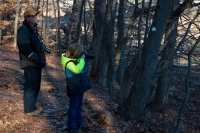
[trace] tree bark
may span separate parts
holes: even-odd
[[[92,52],[93,52],[95,56],[95,60],[92,60],[91,67],[90,76],[93,77],[97,77],[98,69],[98,64],[101,62],[99,61],[100,55],[100,51],[102,43],[103,29],[104,31],[105,24],[104,26],[105,22],[106,5],[106,1],[104,0],[95,0],[94,5],[94,15],[95,19],[94,17],[93,30],[93,38],[92,43],[93,47]]]
[[[154,16],[152,25],[151,29],[153,28],[157,30],[151,30],[148,35],[146,42],[142,50],[141,67],[139,68],[139,72],[128,96],[121,105],[117,108],[120,114],[127,118],[132,118],[138,120],[143,120],[145,114],[145,110],[146,106],[149,96],[150,92],[150,88],[154,79],[154,75],[156,71],[156,66],[158,59],[158,55],[162,39],[167,23],[168,18],[169,16],[172,3],[172,0],[165,1],[161,0],[158,0],[157,3],[156,11]]]
[[[46,11],[45,24],[45,31],[44,36],[46,38],[44,38],[46,46],[48,44],[47,39],[48,41],[47,33],[48,27],[47,29],[48,21],[48,0],[46,2]]]
[[[156,91],[155,95],[152,102],[150,104],[151,109],[155,110],[156,111],[161,112],[164,110],[165,104],[167,100],[167,96],[168,90],[170,84],[171,72],[169,69],[169,66],[173,65],[173,60],[174,52],[176,44],[176,38],[177,32],[178,20],[177,20],[173,22],[173,26],[171,23],[171,27],[168,27],[165,32],[165,44],[161,53],[161,58],[159,66],[159,71],[157,84]],[[173,7],[175,7],[179,5],[180,0],[176,0],[176,3],[173,4]],[[173,12],[172,10],[171,12]]]
[[[120,0],[118,14],[118,21],[117,25],[118,31],[117,43],[117,47],[121,47],[119,46],[123,45],[124,38],[125,34],[125,15],[126,17],[125,13],[126,9],[125,7],[127,3],[127,0]],[[125,46],[122,50],[121,48],[119,52],[118,50],[115,56],[114,74],[114,78],[120,83],[124,82],[123,81],[123,77],[125,68],[124,69],[125,65],[125,51],[126,47]]]
[[[17,36],[18,22],[19,11],[20,5],[20,0],[17,0],[16,9],[15,19],[14,28],[14,47],[16,50],[17,46]]]
[[[83,13],[83,8],[85,4],[85,0],[82,0],[79,14],[79,20],[77,28],[76,41],[78,43],[80,43],[80,36],[82,32],[82,25],[81,27]]]
[[[0,45],[2,42],[2,29],[0,27]],[[0,26],[2,22],[2,12],[0,10]]]
[[[58,13],[57,26],[58,29],[56,34],[57,46],[56,45],[57,49],[57,53],[59,56],[60,48],[60,5],[59,4],[60,0],[57,0],[57,9]]]
[[[110,90],[113,86],[114,82],[113,80],[114,80],[112,76],[113,72],[114,64],[114,57],[113,53],[114,47],[113,43],[114,37],[114,31],[116,12],[116,0],[109,0],[107,1],[106,10],[106,15],[105,26],[103,34],[102,45],[101,52],[100,52],[102,56],[100,58],[100,62],[98,70],[98,76],[97,78],[99,83],[100,81],[103,85],[104,86],[109,86]],[[108,91],[111,92],[111,91],[112,90]]]

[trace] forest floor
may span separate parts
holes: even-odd
[[[69,98],[66,96],[64,71],[60,64],[60,57],[53,55],[47,55],[47,65],[43,70],[41,88],[37,104],[39,109],[43,111],[40,116],[26,116],[23,111],[23,85],[24,81],[23,72],[19,66],[19,57],[18,50],[14,50],[11,44],[1,44],[0,47],[0,109],[0,132],[4,133],[67,133],[67,125],[66,127],[67,120],[68,102]],[[184,84],[176,80],[170,88],[167,102],[165,112],[161,113],[156,113],[151,111],[147,111],[146,122],[140,123],[134,120],[127,120],[117,114],[113,115],[117,122],[117,126],[109,126],[97,119],[90,119],[91,111],[91,106],[95,106],[96,109],[111,111],[117,107],[118,103],[113,100],[108,96],[106,88],[101,86],[92,79],[91,78],[92,89],[85,93],[83,105],[83,114],[87,117],[83,117],[84,121],[91,128],[84,133],[172,133],[176,124],[178,112],[180,109],[184,98],[185,90]],[[190,91],[190,97],[182,118],[181,133],[200,133],[200,83],[199,78],[193,78]],[[199,77],[199,70],[197,73],[197,77]],[[83,133],[85,131],[79,131]]]

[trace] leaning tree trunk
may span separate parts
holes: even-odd
[[[94,15],[93,32],[93,38],[92,43],[93,47],[92,51],[95,56],[95,59],[93,60],[92,61],[90,75],[92,77],[97,77],[98,69],[99,60],[100,56],[100,51],[102,43],[102,39],[105,21],[106,5],[106,1],[104,0],[95,0],[94,5]]]
[[[156,71],[156,63],[157,65],[159,51],[162,39],[167,23],[168,18],[169,16],[172,3],[173,0],[164,1],[162,0],[158,0],[157,3],[156,11],[154,16],[152,25],[151,29],[153,28],[157,30],[151,30],[148,35],[146,42],[142,50],[141,66],[139,69],[139,74],[138,74],[131,90],[128,96],[124,101],[118,108],[119,113],[125,117],[128,118],[132,118],[138,120],[143,120],[145,112],[145,108],[147,103],[150,92],[150,88],[154,79],[154,75]]]
[[[165,44],[163,47],[161,59],[159,65],[158,65],[160,70],[159,72],[155,95],[152,101],[150,104],[151,109],[160,112],[164,110],[165,104],[167,100],[168,89],[170,84],[171,72],[169,68],[169,66],[171,66],[173,62],[173,54],[175,49],[176,41],[177,28],[178,24],[178,20],[177,20],[173,22],[173,26],[172,24],[167,30],[166,28],[165,37]],[[173,8],[179,5],[180,0],[176,0],[174,4],[173,3]]]
[[[170,82],[171,75],[170,71],[169,66],[171,66],[173,62],[173,55],[175,47],[176,41],[177,28],[176,28],[178,24],[178,20],[177,20],[175,25],[172,25],[172,27],[166,31],[165,36],[167,37],[165,40],[166,43],[163,49],[162,54],[161,60],[159,66],[161,67],[159,68],[161,71],[159,73],[156,90],[155,96],[152,103],[151,104],[152,109],[153,109],[157,111],[163,111],[165,103],[167,99],[167,95]],[[172,57],[172,58],[168,58],[171,57]]]
[[[160,70],[156,89],[156,93],[154,98],[152,102],[150,103],[150,107],[154,110],[159,112],[164,110],[165,105],[167,98],[168,90],[170,82],[170,76],[171,78],[169,66],[172,65],[173,61],[173,57],[176,52],[173,51],[175,51],[176,37],[177,32],[178,20],[179,16],[181,15],[183,11],[188,8],[189,5],[184,3],[183,2],[180,6],[179,4],[180,0],[176,0],[174,4],[173,5],[177,8],[170,14],[174,14],[169,16],[171,17],[170,18],[168,22],[165,35],[166,37],[165,41],[166,43],[163,48],[161,60],[159,66],[160,66]],[[180,10],[176,10],[179,9],[181,8],[181,13]],[[179,5],[178,7],[175,5]],[[182,9],[183,7],[184,7],[184,10]],[[184,34],[188,34],[187,32]]]

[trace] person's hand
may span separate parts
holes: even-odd
[[[43,44],[42,43],[41,50],[43,52],[45,52],[49,54],[53,51],[50,49],[50,48]]]
[[[81,58],[85,59],[85,55],[86,56],[84,52],[81,56]]]
[[[33,53],[35,52],[31,53],[28,57],[28,59],[36,63],[38,61],[38,57],[37,53]]]

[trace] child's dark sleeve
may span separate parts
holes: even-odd
[[[86,73],[89,69],[90,65],[90,60],[85,59],[85,63],[84,70]]]

